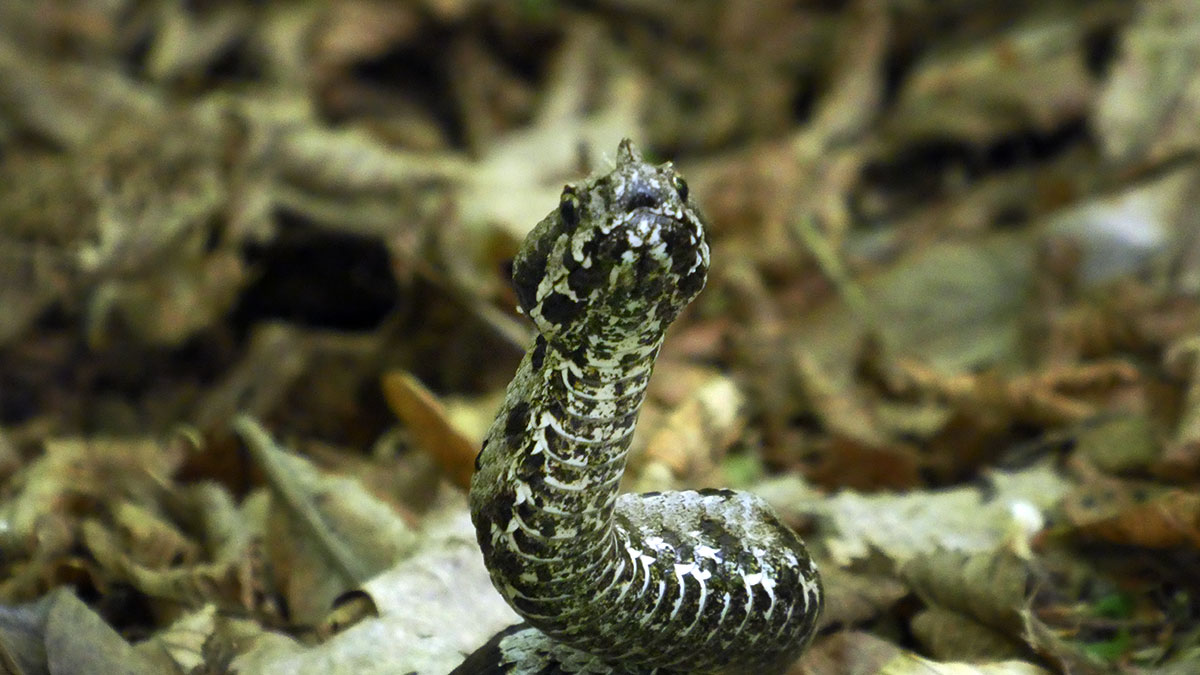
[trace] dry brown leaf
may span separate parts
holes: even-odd
[[[845,437],[852,442],[868,445],[882,445],[885,441],[884,433],[877,424],[868,401],[863,400],[856,389],[840,386],[843,381],[828,372],[806,350],[797,350],[794,354],[793,366],[796,372],[796,381],[803,398],[827,428],[836,435]]]
[[[81,518],[90,516],[96,506],[110,506],[124,500],[145,505],[157,503],[162,485],[167,484],[179,460],[153,440],[142,439],[96,438],[92,439],[57,439],[47,441],[42,455],[15,475],[10,485],[11,497],[0,505],[0,519],[7,524],[8,541],[25,543],[35,548],[23,551],[10,549],[6,554],[18,558],[24,555],[55,556],[73,545],[71,534]],[[62,531],[67,537],[50,536],[54,531]]]
[[[1128,407],[1137,405],[1138,400],[1128,401],[1119,396],[1131,388],[1136,393],[1143,379],[1136,367],[1124,361],[1114,360],[1103,362],[1048,369],[1044,371],[1009,377],[996,372],[944,376],[932,369],[912,361],[902,361],[897,364],[895,382],[902,390],[936,396],[952,406],[981,415],[1037,424],[1041,426],[1058,426],[1078,423],[1097,416],[1107,407]]]
[[[1200,474],[1200,337],[1189,336],[1169,346],[1164,356],[1165,367],[1187,381],[1180,417],[1172,439],[1163,451],[1159,465],[1155,468],[1158,475],[1177,480]]]
[[[1140,486],[1109,480],[1094,479],[1093,484],[1083,486],[1064,502],[1063,507],[1076,534],[1085,539],[1155,549],[1164,549],[1185,546],[1200,548],[1200,495],[1191,490],[1171,489],[1163,491],[1152,486]]]
[[[1024,632],[1027,643],[1045,659],[1059,668],[1062,672],[1083,675],[1099,675],[1113,672],[1111,665],[1102,663],[1096,658],[1086,653],[1076,645],[1069,643],[1061,633],[1041,621],[1029,610],[1023,610],[1021,614],[1026,627]]]
[[[1068,489],[1068,482],[1048,462],[1017,472],[989,472],[983,489],[976,486],[898,494],[861,495],[848,491],[828,498],[815,494],[808,486],[796,487],[794,479],[783,479],[759,485],[755,489],[789,520],[798,520],[806,516],[817,516],[828,531],[824,538],[824,544],[835,564],[844,565],[870,557],[873,552],[899,565],[920,555],[943,551],[974,553],[989,552],[1010,543],[1014,537],[1028,537],[1029,513],[1038,514],[1056,505]]]
[[[841,487],[866,492],[912,489],[925,484],[921,472],[921,456],[913,445],[899,442],[871,445],[853,438],[835,436],[829,439],[813,442],[806,452],[807,466],[806,475],[817,484],[829,488]]]
[[[1003,661],[988,663],[979,663],[937,662],[909,653],[904,653],[886,664],[878,671],[878,675],[1051,675],[1049,671],[1034,664],[1021,661]]]
[[[383,391],[390,407],[404,424],[410,435],[414,446],[432,458],[446,475],[458,486],[464,488],[469,487],[479,443],[471,441],[454,426],[445,409],[435,396],[409,373],[397,372],[386,375],[382,382]]]
[[[843,675],[847,673],[881,675],[1051,675],[1048,671],[1030,663],[1019,661],[1002,661],[973,663],[951,662],[938,662],[924,658],[866,632],[843,632],[817,641],[811,649],[788,671],[788,675]]]
[[[1102,420],[1081,430],[1076,439],[1076,449],[1091,464],[1108,473],[1118,473],[1136,471],[1144,471],[1159,458],[1161,447],[1149,416],[1136,414]]]
[[[260,540],[263,499],[250,499],[243,506],[237,518],[236,530],[227,534],[228,540],[205,542],[213,546],[211,556],[185,565],[149,566],[138,561],[124,536],[95,520],[84,521],[82,528],[83,541],[108,581],[117,581],[128,584],[145,595],[166,614],[171,615],[182,606],[211,602],[226,610],[240,612],[255,612],[265,616],[279,615],[278,609],[272,605],[273,599],[264,592],[267,587],[266,574],[255,541]],[[195,503],[217,509],[193,514],[198,520],[215,523],[227,516],[221,512],[223,500],[210,498],[196,498]],[[251,516],[255,511],[261,515]]]
[[[111,513],[113,524],[135,563],[154,569],[193,564],[198,558],[200,553],[199,545],[165,517],[141,505],[128,502],[120,502],[112,506]]]

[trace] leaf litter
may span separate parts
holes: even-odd
[[[829,604],[815,644],[792,673],[1184,673],[1200,669],[1200,359],[1196,359],[1200,319],[1200,13],[1191,0],[1083,0],[1061,3],[761,2],[470,2],[135,3],[120,1],[0,5],[0,604],[0,659],[24,672],[445,672],[515,617],[492,590],[476,550],[462,491],[476,449],[529,337],[504,271],[525,231],[553,207],[561,185],[607,163],[618,139],[631,135],[652,157],[676,160],[708,215],[715,262],[707,289],[665,343],[625,484],[639,490],[727,485],[762,493],[808,541],[823,569]]]

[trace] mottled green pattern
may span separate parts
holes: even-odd
[[[757,496],[725,490],[618,496],[630,439],[665,330],[705,284],[709,252],[702,222],[683,182],[670,165],[647,165],[626,140],[611,172],[565,189],[559,207],[533,229],[514,262],[514,280],[522,307],[541,334],[522,362],[478,459],[471,491],[471,510],[481,548],[496,588],[531,626],[495,641],[503,672],[615,672],[766,673],[781,669],[801,651],[810,638],[823,599],[817,572],[802,543]]]

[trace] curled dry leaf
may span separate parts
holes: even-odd
[[[73,533],[82,518],[90,516],[94,506],[123,501],[145,505],[157,503],[160,489],[174,470],[175,459],[152,440],[108,438],[86,439],[49,439],[42,455],[15,475],[9,485],[11,497],[0,505],[0,521],[5,522],[8,541],[21,542],[31,547],[25,550],[8,549],[5,557],[10,560],[30,556],[53,556],[62,553],[74,543],[71,538],[45,537],[51,522],[61,522],[65,527],[64,533]]]
[[[164,612],[175,612],[179,606],[211,602],[228,612],[254,612],[267,616],[278,616],[279,612],[266,592],[268,582],[257,543],[261,538],[265,500],[250,498],[238,509],[228,497],[218,497],[209,490],[209,495],[193,494],[192,504],[205,509],[190,515],[208,526],[214,538],[204,541],[210,552],[206,557],[181,564],[149,565],[139,560],[138,551],[131,551],[127,537],[96,520],[85,521],[82,528],[83,541],[107,580],[125,583],[146,596]],[[232,529],[221,522],[233,520]]]
[[[222,612],[215,604],[207,604],[184,614],[148,639],[135,645],[134,650],[160,665],[160,672],[196,673],[205,671],[232,672],[229,667],[234,655],[251,644],[287,642],[283,635],[266,632],[257,622]]]
[[[1067,636],[1038,619],[1032,610],[1025,609],[1020,612],[1025,625],[1024,633],[1026,641],[1046,660],[1057,666],[1061,672],[1083,675],[1100,675],[1112,672],[1111,664],[1105,664],[1067,640]]]
[[[144,506],[128,502],[120,502],[112,507],[111,514],[115,528],[134,562],[153,569],[192,564],[199,558],[200,550],[197,543],[166,518]]]

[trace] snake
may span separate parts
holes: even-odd
[[[649,164],[629,139],[623,140],[610,171],[564,187],[558,205],[526,236],[513,261],[513,282],[520,310],[531,319],[538,333],[519,366],[476,460],[469,496],[472,521],[492,584],[525,622],[500,633],[464,661],[453,673],[606,673],[633,674],[782,672],[810,643],[824,599],[818,570],[802,541],[761,497],[741,491],[714,489],[623,494],[619,490],[633,433],[665,331],[706,284],[710,252],[704,221],[686,182],[671,163]]]

